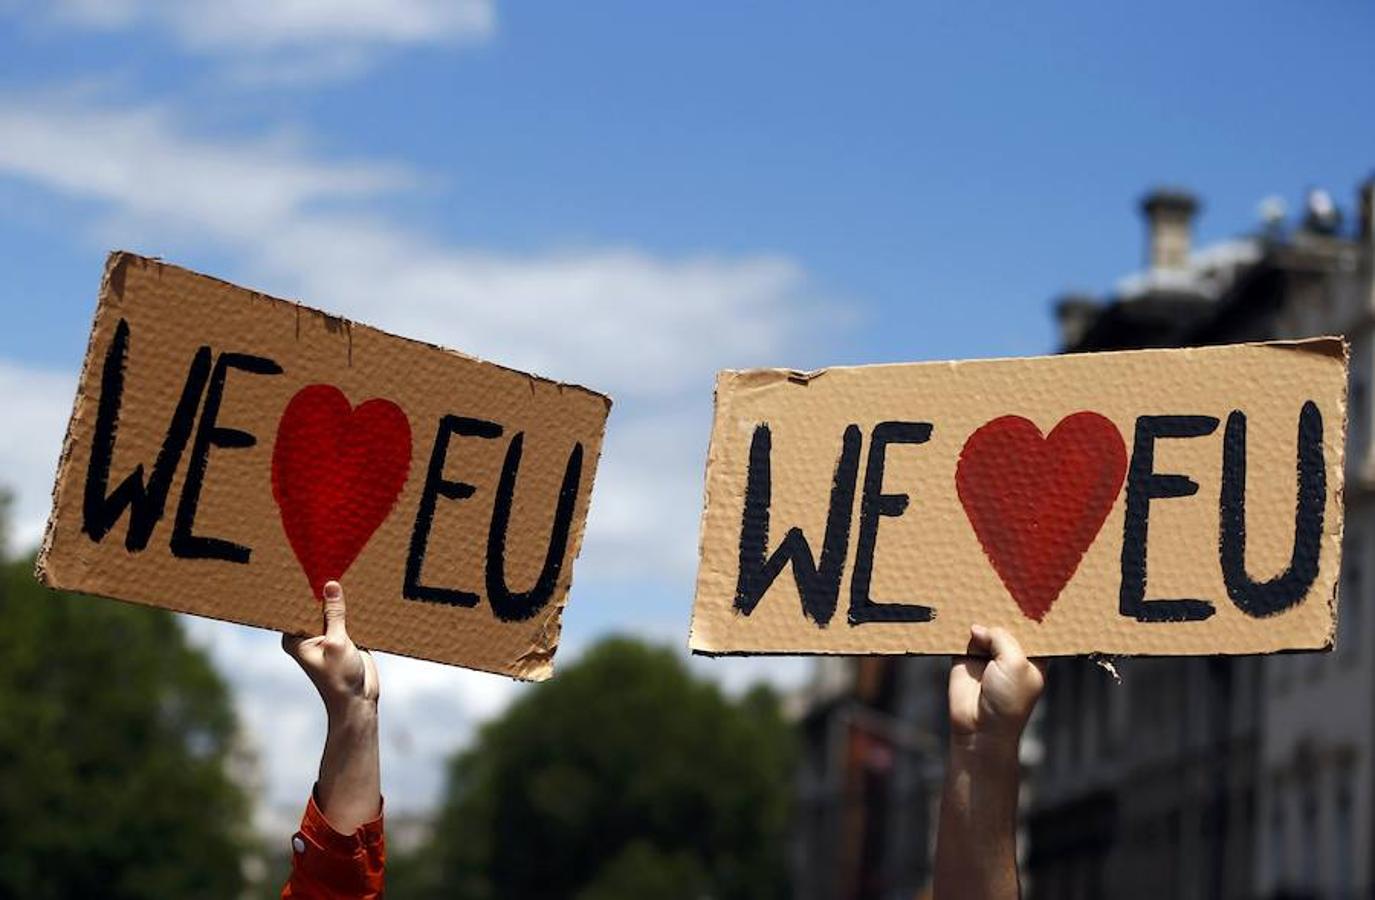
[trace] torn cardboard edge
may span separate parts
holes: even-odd
[[[783,367],[759,367],[718,370],[716,377],[718,388],[723,381],[738,381],[747,387],[768,386],[784,382],[805,386],[833,372],[860,373],[888,369],[904,369],[920,366],[943,366],[955,369],[1001,363],[1017,363],[1041,361],[1070,361],[1089,360],[1121,354],[1179,356],[1188,357],[1221,349],[1245,347],[1286,352],[1312,353],[1343,362],[1344,366],[1350,366],[1350,343],[1344,335],[1318,335],[1308,338],[1169,348],[1149,348],[1073,353],[1047,354],[1018,357],[979,357],[953,360],[947,359],[827,366],[808,370]]]
[[[615,401],[610,395],[573,382],[567,382],[538,375],[438,344],[398,334],[321,310],[298,300],[283,298],[250,288],[246,288],[219,277],[203,273],[169,262],[158,256],[148,257],[126,250],[113,250],[107,254],[98,291],[97,308],[104,297],[110,297],[117,303],[123,303],[126,269],[129,264],[156,268],[160,274],[166,269],[217,283],[221,288],[248,293],[255,299],[295,306],[298,322],[302,312],[313,315],[337,329],[349,331],[351,341],[354,327],[475,362],[493,366],[528,379],[532,383],[549,384],[560,390],[577,390],[604,401],[608,415]],[[68,418],[50,497],[50,512],[35,560],[35,578],[45,586],[52,588],[47,571],[47,559],[51,551],[57,508],[57,491],[63,480],[75,438],[74,430],[89,399],[81,387],[87,384],[88,368],[94,361],[98,331],[93,321],[78,376],[78,388],[72,411]],[[600,464],[601,446],[592,461],[594,470]],[[582,552],[580,528],[578,553]],[[548,650],[547,655],[552,658],[554,650]],[[566,604],[566,594],[561,602]]]
[[[173,270],[182,274],[215,282],[223,288],[250,293],[254,299],[290,305],[296,308],[298,316],[302,312],[312,314],[335,329],[351,331],[355,328],[500,369],[538,383],[549,385],[561,390],[575,390],[603,400],[609,412],[614,399],[607,394],[574,382],[569,382],[538,375],[498,362],[442,345],[403,335],[318,309],[298,300],[284,298],[238,285],[221,278],[167,262],[160,257],[147,257],[125,250],[115,250],[108,253],[101,287],[102,293],[107,283],[113,286],[113,296],[122,301],[126,265],[133,263],[146,268],[151,266],[159,270]]]
[[[72,529],[60,526],[59,518],[64,509],[62,492],[68,490],[67,508],[75,498],[75,517],[80,520],[80,482],[84,481],[84,463],[74,457],[89,458],[89,446],[77,446],[89,440],[97,402],[101,394],[100,371],[114,321],[137,323],[140,318],[170,314],[169,322],[178,318],[177,305],[194,297],[198,303],[228,303],[234,319],[253,315],[236,304],[266,301],[274,309],[271,315],[277,317],[295,315],[295,344],[301,343],[304,321],[315,321],[314,334],[324,332],[342,337],[347,345],[347,369],[352,371],[354,343],[359,340],[375,349],[386,345],[388,352],[406,355],[406,346],[427,355],[422,366],[417,356],[417,367],[429,373],[421,377],[470,378],[469,370],[457,369],[453,375],[437,359],[441,357],[507,375],[507,382],[486,376],[486,390],[509,392],[512,386],[509,377],[514,376],[528,386],[532,405],[529,413],[513,414],[513,420],[500,419],[509,429],[508,434],[523,432],[533,424],[527,416],[547,415],[563,408],[546,392],[551,388],[559,396],[569,392],[593,402],[596,406],[591,408],[582,400],[568,408],[573,417],[560,426],[577,436],[583,448],[581,485],[566,540],[566,547],[552,595],[538,617],[519,628],[530,636],[523,648],[506,657],[494,656],[492,651],[482,658],[453,659],[453,637],[446,637],[448,657],[437,656],[430,648],[411,648],[392,642],[371,640],[355,626],[356,601],[350,604],[350,629],[360,645],[415,658],[443,662],[524,680],[542,680],[549,677],[561,630],[561,615],[568,601],[574,563],[580,556],[597,468],[601,458],[605,422],[614,401],[608,396],[584,386],[536,375],[432,343],[401,336],[316,309],[298,301],[286,300],[153,258],[147,258],[125,251],[114,251],[107,256],[101,278],[99,298],[83,361],[72,413],[68,420],[53,489],[53,506],[35,564],[35,578],[49,588],[162,608],[185,614],[205,616],[239,624],[298,634],[318,634],[318,608],[309,619],[309,624],[283,622],[275,613],[272,621],[266,621],[255,613],[232,605],[218,605],[210,612],[190,594],[143,589],[130,590],[115,584],[99,584],[101,577],[91,579],[74,573],[101,566],[98,561],[92,562],[103,551],[100,538],[84,551],[71,543]],[[293,347],[289,318],[285,334],[270,339],[285,355],[277,356],[292,370],[298,364],[280,344]],[[227,335],[222,327],[217,330],[225,347],[257,351],[245,332],[248,345],[239,340],[240,333],[231,329]],[[108,534],[106,543],[121,543],[129,523],[127,506],[117,520],[115,531]],[[421,439],[416,449],[429,449],[424,443],[426,414],[423,403],[411,428]],[[349,402],[354,411],[371,390],[367,385],[377,375],[363,375],[361,388],[356,378],[352,379],[354,390],[366,391]],[[186,326],[191,344],[200,343],[205,334],[216,334],[216,323],[206,322],[203,333],[197,333],[197,323]],[[128,294],[128,285],[134,271],[139,271],[144,286],[138,299],[131,304]],[[166,501],[168,511],[176,506],[178,487],[184,478],[184,467],[178,463],[174,469],[174,492]],[[424,466],[411,465],[407,481],[412,488],[425,479]],[[272,448],[271,431],[257,426],[254,430],[260,447]],[[112,485],[119,482],[138,455],[123,460],[118,475],[113,472]],[[54,569],[54,554],[59,550],[68,557],[60,576]],[[136,351],[125,363],[125,367],[135,369],[147,366]],[[301,370],[292,374],[309,380],[315,363],[300,362]],[[323,379],[344,384],[349,380],[346,376],[325,374]],[[88,561],[72,563],[71,550],[88,557]],[[150,423],[153,430],[167,426],[164,410],[161,423]],[[167,278],[177,278],[176,286],[160,287]],[[540,429],[536,427],[527,443],[537,439]],[[199,399],[196,404],[196,419],[201,417]],[[79,581],[84,578],[88,583],[72,584],[74,578]],[[124,583],[135,585],[142,583],[136,579]],[[416,610],[428,604],[415,604],[411,609]],[[515,558],[518,572],[520,550]],[[518,407],[524,411],[527,407],[522,401]],[[290,595],[290,588],[284,584],[283,589]],[[489,616],[484,602],[482,612]],[[164,298],[155,302],[153,298],[159,295]],[[394,386],[396,379],[385,379]],[[523,470],[533,465],[528,460]],[[216,343],[212,337],[206,344]],[[540,400],[536,401],[537,387]]]

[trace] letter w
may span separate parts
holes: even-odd
[[[102,373],[99,406],[85,485],[82,530],[98,543],[113,527],[126,508],[130,508],[130,521],[125,544],[130,553],[145,549],[156,524],[163,516],[172,479],[195,422],[196,412],[211,369],[210,347],[203,346],[196,352],[164,441],[145,485],[143,463],[139,464],[112,492],[107,493],[119,423],[130,332],[127,322],[121,318],[105,358]]]
[[[819,565],[802,530],[796,526],[789,530],[772,556],[766,558],[771,504],[771,433],[768,424],[759,424],[754,431],[750,451],[739,551],[739,569],[735,608],[745,615],[750,615],[764,594],[785,567],[791,564],[804,615],[823,627],[828,624],[836,609],[849,538],[862,437],[859,428],[852,424],[846,428],[832,484],[826,527]]]

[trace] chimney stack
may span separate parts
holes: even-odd
[[[1375,247],[1375,174],[1359,186],[1358,199],[1359,236],[1362,243],[1369,247]]]
[[[1102,311],[1099,302],[1092,296],[1082,293],[1070,293],[1062,296],[1055,305],[1056,318],[1060,329],[1061,346],[1062,351],[1075,351]]]
[[[1178,270],[1187,266],[1191,249],[1192,220],[1198,208],[1198,201],[1191,192],[1180,189],[1159,188],[1150,192],[1141,200],[1141,209],[1148,222],[1147,263],[1152,270]]]

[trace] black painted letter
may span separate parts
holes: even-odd
[[[490,526],[486,566],[486,582],[489,601],[496,616],[503,621],[521,621],[529,618],[549,602],[557,585],[567,547],[581,477],[583,450],[581,442],[575,444],[568,458],[560,490],[549,542],[543,566],[534,586],[527,592],[514,592],[509,589],[505,575],[506,540],[514,496],[515,485],[523,449],[523,433],[517,433],[511,441],[502,469]]]
[[[933,428],[928,422],[881,422],[873,429],[868,455],[861,504],[855,563],[851,581],[851,595],[848,622],[853,625],[875,622],[928,622],[934,617],[933,609],[925,605],[874,601],[870,595],[873,564],[880,516],[901,516],[910,504],[907,493],[887,494],[882,493],[887,447],[891,444],[920,444],[929,440]]]
[[[789,530],[772,556],[766,559],[771,499],[771,431],[766,423],[755,427],[750,450],[739,549],[739,570],[735,608],[748,616],[785,566],[791,563],[804,615],[824,628],[835,613],[848,542],[862,437],[858,426],[851,424],[844,431],[841,451],[834,473],[825,532],[819,566],[802,531],[798,526]]]
[[[1121,553],[1120,614],[1145,622],[1199,621],[1211,617],[1216,610],[1211,602],[1199,599],[1145,600],[1149,508],[1151,500],[1191,496],[1198,492],[1198,484],[1184,475],[1154,473],[1154,442],[1160,438],[1189,438],[1205,436],[1215,432],[1219,419],[1209,416],[1181,415],[1177,416],[1142,416],[1137,418],[1132,456],[1127,477],[1125,520]]]
[[[502,426],[492,422],[446,414],[440,419],[433,444],[432,451],[411,537],[402,592],[406,599],[469,607],[475,606],[479,599],[478,594],[460,589],[429,586],[421,583],[421,576],[438,497],[459,501],[471,497],[476,488],[468,483],[444,479],[444,472],[450,438],[455,435],[493,439],[501,436]]]
[[[248,563],[251,553],[251,548],[220,538],[196,536],[193,530],[211,447],[246,448],[256,445],[256,436],[238,429],[218,426],[217,420],[224,393],[228,370],[232,368],[258,375],[279,375],[283,370],[275,361],[262,357],[238,353],[221,353],[216,360],[192,450],[170,541],[170,551],[175,557],[191,559],[216,559],[239,563]]]
[[[1246,570],[1246,417],[1240,410],[1230,413],[1224,435],[1222,483],[1220,498],[1220,558],[1228,595],[1237,607],[1252,617],[1264,618],[1284,611],[1303,600],[1318,575],[1327,493],[1326,489],[1322,415],[1315,403],[1308,400],[1300,413],[1297,432],[1297,493],[1292,554],[1288,567],[1279,575],[1267,581],[1253,582]]]
[[[194,354],[180,398],[170,421],[166,435],[145,486],[143,463],[139,464],[111,493],[107,493],[118,427],[130,335],[128,323],[122,319],[118,323],[102,369],[100,397],[84,492],[82,530],[96,542],[102,541],[128,507],[131,515],[124,545],[129,552],[145,550],[153,530],[163,515],[170,485],[195,422],[195,415],[211,369],[211,349],[203,346]]]

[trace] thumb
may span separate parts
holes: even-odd
[[[336,581],[329,581],[323,587],[324,629],[326,638],[343,639],[347,638],[346,627],[345,601],[341,585]]]

